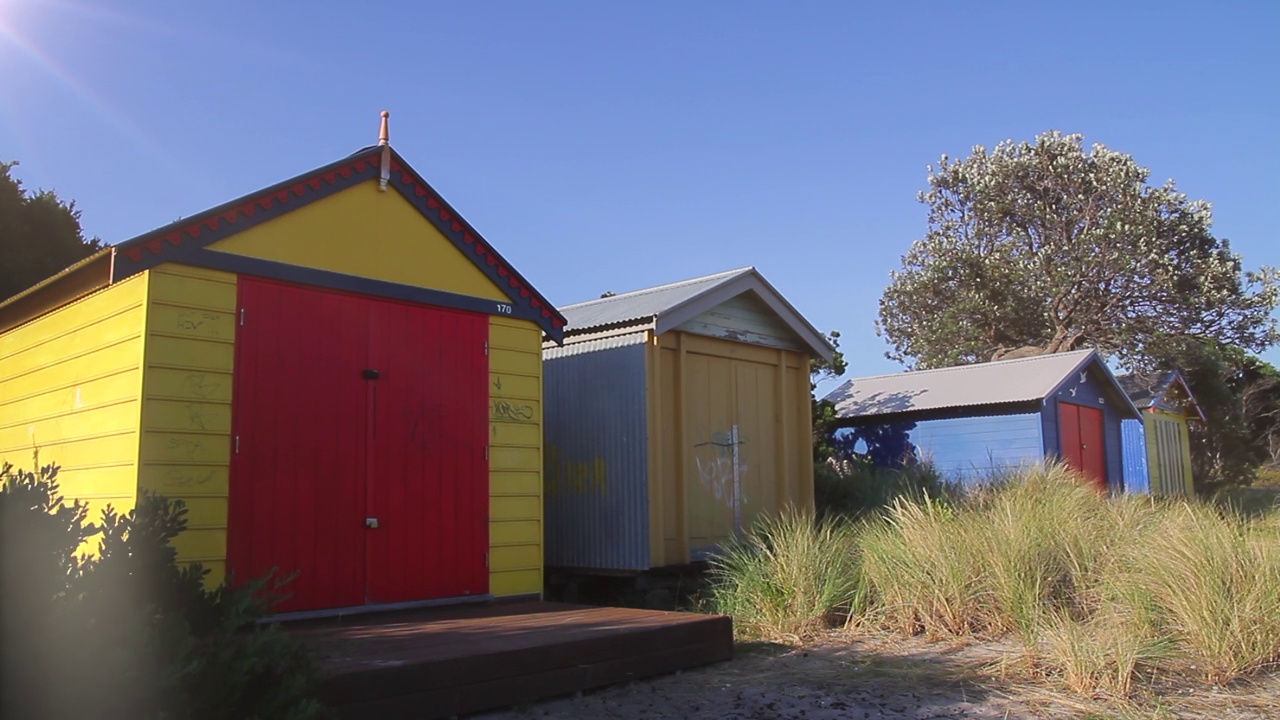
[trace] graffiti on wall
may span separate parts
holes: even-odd
[[[546,444],[546,460],[545,492],[548,498],[553,498],[563,494],[572,493],[577,495],[596,494],[603,496],[607,494],[607,463],[603,457],[596,457],[589,460],[575,460],[564,457],[559,448],[553,444]]]
[[[492,399],[491,404],[491,419],[495,421],[516,422],[534,422],[535,416],[535,410],[531,404],[522,404],[500,399]]]
[[[742,506],[748,502],[744,489],[745,479],[750,467],[742,459],[741,448],[747,441],[741,436],[738,425],[732,425],[729,430],[714,433],[709,441],[694,445],[694,460],[699,483],[719,502],[732,510],[735,534],[742,531]]]

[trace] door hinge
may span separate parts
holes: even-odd
[[[484,343],[484,355],[487,356],[489,355],[489,342],[486,340]]]
[[[234,438],[234,450],[235,454],[239,454],[240,450],[240,436],[236,435]]]
[[[486,569],[490,569],[490,554],[487,550],[484,554],[485,565]]]
[[[243,326],[245,321],[245,310],[242,306],[239,311],[239,325]]]
[[[484,457],[485,461],[489,461],[490,457],[490,446],[486,445],[484,448]]]

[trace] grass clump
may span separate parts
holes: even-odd
[[[729,548],[711,562],[711,602],[715,611],[734,616],[736,630],[745,636],[765,639],[801,640],[829,625],[832,617],[859,609],[864,600],[854,545],[855,530],[849,523],[830,519],[817,519],[810,513],[788,509],[779,516],[762,520],[744,541]]]
[[[1165,627],[1208,682],[1220,683],[1280,661],[1280,537],[1274,531],[1274,521],[1253,524],[1230,514],[1224,515],[1207,506],[1186,504],[1167,508],[1154,532],[1161,541],[1153,543],[1136,559],[1140,568],[1135,579],[1155,600],[1162,612]]]
[[[1068,692],[1125,695],[1168,679],[1220,684],[1280,666],[1280,514],[1247,515],[1197,500],[1164,501],[1140,496],[1108,497],[1062,466],[1040,466],[1017,471],[964,495],[901,494],[884,511],[854,521],[839,516],[821,520],[797,512],[763,524],[748,541],[726,554],[716,565],[715,603],[749,633],[771,638],[802,637],[844,616],[851,626],[937,638],[1015,638],[1020,667]]]

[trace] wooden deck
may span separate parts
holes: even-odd
[[[732,625],[729,617],[536,602],[413,611],[389,616],[314,622],[290,628],[294,636],[317,649],[325,678],[323,696],[345,718],[443,718],[507,706],[729,659],[732,653]]]

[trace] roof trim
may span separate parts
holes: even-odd
[[[112,258],[110,275],[102,285],[110,284],[163,263],[172,262],[201,266],[221,265],[220,253],[206,248],[212,243],[366,181],[377,179],[384,161],[389,170],[389,185],[398,192],[511,300],[511,307],[495,302],[488,314],[516,316],[536,323],[552,340],[561,341],[566,319],[392,148],[368,147],[350,156],[122,242],[105,250]],[[1,304],[0,308],[49,284],[60,282],[74,267]]]
[[[1161,389],[1160,396],[1163,397],[1165,392],[1173,385],[1174,381],[1181,385],[1187,397],[1187,401],[1194,409],[1199,420],[1203,423],[1208,423],[1207,418],[1180,370],[1174,369],[1172,372],[1173,377]]]
[[[1161,405],[1166,408],[1172,408],[1176,405],[1168,400],[1167,395],[1169,389],[1175,385],[1180,385],[1187,398],[1186,402],[1194,409],[1196,417],[1202,422],[1207,422],[1207,418],[1180,370],[1176,369],[1165,371],[1155,383],[1148,387],[1140,382],[1143,374],[1136,372],[1132,372],[1124,376],[1133,378],[1138,382],[1137,387],[1149,394],[1142,398],[1142,404],[1133,403],[1141,409]]]
[[[109,285],[114,254],[112,248],[107,247],[0,303],[0,333],[10,330]]]
[[[626,298],[676,286],[723,276],[722,280],[712,284],[700,292],[655,314],[619,319],[606,325],[595,325],[578,329],[569,328],[566,334],[571,337],[580,333],[608,333],[610,328],[616,328],[616,332],[633,332],[637,326],[650,322],[655,333],[660,335],[675,328],[734,297],[751,292],[767,305],[809,349],[812,355],[831,362],[835,351],[823,335],[815,328],[752,266],[644,289],[605,298],[565,306],[566,309],[621,298]]]

